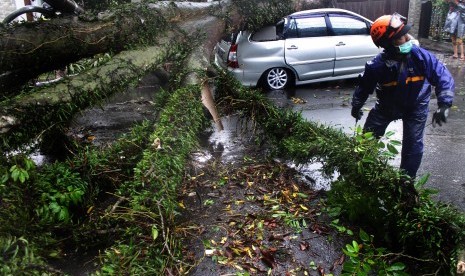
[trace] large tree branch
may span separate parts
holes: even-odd
[[[191,18],[193,16],[202,16],[211,11],[211,7],[217,7],[219,2],[209,3],[180,3],[175,5],[171,2],[161,2],[155,5],[134,5],[120,10],[99,14],[97,18],[72,17],[62,18],[45,21],[22,24],[12,27],[0,27],[0,96],[17,89],[19,85],[23,84],[28,80],[42,73],[61,68],[68,64],[99,53],[111,52],[116,53],[140,43],[156,43],[157,37],[172,28],[173,23]]]
[[[102,99],[120,91],[124,91],[129,84],[134,82],[149,70],[163,67],[160,61],[165,51],[180,41],[187,43],[195,42],[185,40],[185,33],[195,33],[199,30],[206,35],[195,41],[196,46],[186,62],[189,75],[189,82],[206,84],[204,76],[201,72],[206,70],[210,65],[210,57],[214,46],[224,32],[224,21],[213,16],[203,16],[198,19],[185,20],[177,22],[167,34],[158,36],[157,45],[137,50],[124,51],[112,58],[107,64],[90,70],[84,74],[66,78],[61,82],[51,87],[40,88],[26,95],[22,94],[0,103],[0,148],[6,150],[10,144],[18,144],[18,137],[25,142],[39,137],[43,130],[47,130],[52,126],[65,126],[77,110],[95,104],[95,100]],[[214,106],[209,106],[209,110],[214,114]],[[66,110],[66,114],[63,114],[62,110]],[[56,112],[61,111],[58,117]],[[217,114],[212,116],[217,118]]]

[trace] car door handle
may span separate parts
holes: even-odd
[[[294,45],[290,45],[292,46],[286,48],[289,50],[293,50],[298,49],[298,47]]]
[[[335,45],[337,46],[343,46],[347,45],[343,42],[339,42],[339,43]]]

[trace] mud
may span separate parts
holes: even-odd
[[[235,117],[223,118],[225,129],[219,133],[213,127],[208,142],[203,144],[203,150],[195,154],[190,172],[181,191],[179,202],[183,211],[176,231],[183,240],[185,247],[183,255],[191,262],[195,264],[189,274],[202,276],[217,275],[247,275],[243,273],[254,275],[323,275],[322,273],[337,275],[341,272],[344,255],[341,249],[347,241],[347,237],[338,233],[330,225],[331,219],[323,215],[323,201],[325,194],[323,189],[314,189],[316,181],[310,174],[312,166],[294,167],[276,160],[264,160],[266,150],[254,144],[252,138],[240,133],[246,133],[250,135],[251,131],[243,130],[244,126],[239,126]],[[301,173],[304,167],[306,174]]]

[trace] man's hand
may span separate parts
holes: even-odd
[[[352,107],[351,114],[357,121],[361,119],[363,115],[363,110],[362,112],[361,108]]]
[[[444,107],[439,107],[438,109],[434,114],[433,112],[432,123],[433,127],[437,126],[436,125],[436,123],[440,126],[442,126],[443,121],[446,124],[449,111],[449,109],[450,108],[442,106]]]

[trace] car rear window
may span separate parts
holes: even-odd
[[[342,16],[338,16],[330,15],[329,19],[330,21],[333,33],[337,36],[342,35],[364,35],[369,34],[368,27],[365,21],[362,21],[352,17]]]
[[[261,41],[271,41],[276,40],[278,36],[277,37],[276,30],[276,26],[266,26],[253,34],[251,38],[251,40],[260,42]]]

